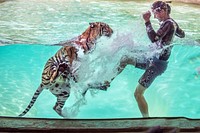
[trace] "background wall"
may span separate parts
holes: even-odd
[[[171,0],[174,1],[178,1],[188,3],[200,4],[200,0]]]

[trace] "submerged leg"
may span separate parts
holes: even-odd
[[[62,109],[66,101],[70,95],[67,91],[66,91],[62,92],[62,93],[57,95],[57,101],[54,107],[53,108],[60,116],[64,117],[62,113]]]
[[[143,95],[146,89],[146,88],[139,84],[136,89],[134,95],[136,100],[138,104],[138,106],[142,115],[144,116],[142,117],[149,117],[148,106],[148,105]]]
[[[110,88],[110,82],[108,81],[104,81],[104,83],[100,83],[88,84],[88,88],[83,94],[87,92],[88,89],[95,89],[102,90],[106,91],[109,86]]]

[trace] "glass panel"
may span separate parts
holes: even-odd
[[[140,78],[144,71],[129,65],[125,68],[123,72],[114,79],[106,91],[90,89],[83,98],[81,94],[89,83],[97,83],[111,80],[116,73],[116,67],[123,55],[141,58],[152,55],[147,46],[151,43],[147,36],[144,23],[141,14],[150,9],[151,3],[146,1],[116,0],[53,0],[47,1],[27,0],[19,0],[17,1],[7,1],[0,4],[0,46],[0,84],[0,116],[8,116],[17,117],[25,109],[41,82],[42,71],[48,59],[54,55],[59,50],[61,46],[47,46],[76,37],[84,32],[88,27],[90,22],[104,22],[110,25],[114,32],[111,38],[102,37],[97,42],[96,48],[93,52],[88,54],[81,58],[81,65],[79,69],[79,79],[78,83],[71,81],[71,93],[69,99],[67,100],[63,111],[67,118],[133,118],[142,117],[136,101],[134,97],[134,92]],[[199,96],[200,80],[200,46],[199,48],[200,28],[199,24],[200,18],[200,10],[199,5],[186,4],[174,2],[170,4],[172,9],[171,16],[185,32],[186,36],[184,39],[174,38],[173,47],[167,69],[162,75],[157,77],[150,87],[146,90],[144,95],[148,104],[150,117],[177,117],[182,116],[192,118],[200,118],[200,100]],[[26,117],[47,118],[62,118],[53,109],[57,99],[49,90],[44,90],[38,98],[29,112],[25,115]],[[152,17],[152,24],[155,29],[160,28],[157,20]]]

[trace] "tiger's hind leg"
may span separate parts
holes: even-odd
[[[60,116],[64,117],[62,113],[62,109],[66,101],[70,95],[70,89],[69,91],[70,87],[69,83],[63,83],[61,86],[60,90],[61,88],[61,90],[59,94],[56,94],[57,100],[55,106],[53,108]]]

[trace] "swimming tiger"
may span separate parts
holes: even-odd
[[[81,55],[83,55],[93,50],[96,44],[96,40],[102,36],[106,36],[109,37],[112,35],[113,31],[108,24],[101,22],[94,22],[89,24],[91,25],[82,34],[75,38],[66,42],[57,44],[63,46],[56,53],[55,55],[48,60],[44,67],[44,69],[42,73],[42,79],[41,83],[36,91],[33,96],[32,99],[27,107],[19,116],[24,116],[31,108],[35,102],[40,93],[45,89],[49,89],[51,93],[57,97],[57,100],[55,105],[53,108],[60,116],[65,117],[62,112],[62,109],[66,101],[70,95],[70,80],[77,82],[77,76],[76,71],[80,65],[80,61]]]

